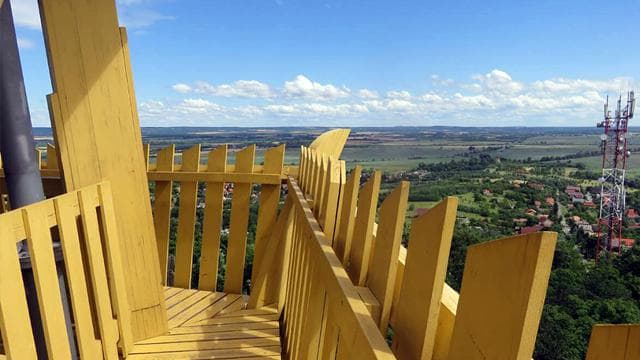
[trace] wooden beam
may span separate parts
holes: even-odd
[[[596,325],[593,327],[588,349],[586,360],[627,360],[640,359],[640,324],[604,325]]]

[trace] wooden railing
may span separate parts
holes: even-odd
[[[175,267],[173,280],[170,285],[183,288],[192,288],[192,274],[198,273],[197,289],[215,291],[218,286],[219,262],[222,245],[226,248],[224,280],[224,291],[230,293],[242,293],[245,282],[246,258],[246,246],[255,246],[256,252],[262,245],[269,229],[274,225],[280,200],[281,184],[284,177],[284,145],[265,150],[263,166],[255,165],[255,144],[235,152],[235,165],[227,164],[228,147],[223,145],[208,152],[206,162],[201,162],[201,145],[196,145],[182,152],[179,158],[175,152],[176,146],[172,145],[157,152],[155,166],[149,166],[148,178],[155,186],[153,212],[156,237],[161,266],[166,270],[169,266],[170,223],[174,204],[179,203],[175,244]],[[231,198],[227,243],[221,245],[221,232],[225,230],[223,226],[224,200]],[[255,224],[250,224],[250,205],[259,199],[257,218]],[[255,225],[255,245],[246,243],[249,225]],[[196,231],[197,209],[203,207],[202,228]],[[196,239],[201,239],[199,260],[194,254]],[[163,271],[163,280],[167,280],[167,271]],[[254,190],[254,185],[260,185],[259,192]],[[180,183],[174,193],[175,182]],[[150,155],[145,147],[147,160]],[[204,193],[199,193],[199,189],[204,189]]]
[[[457,198],[447,198],[423,215],[412,220],[409,238],[409,250],[400,245],[406,212],[409,184],[403,182],[387,195],[378,210],[377,206],[380,190],[381,174],[375,170],[361,186],[362,170],[356,166],[345,180],[342,164],[313,149],[303,147],[301,151],[300,184],[305,197],[313,205],[313,214],[329,227],[321,227],[356,289],[382,334],[392,333],[392,348],[395,355],[403,359],[424,358],[445,359],[504,358],[531,359],[555,246],[555,233],[540,233],[503,239],[469,247],[461,294],[457,293],[444,282],[456,215]],[[339,199],[328,205],[327,198]],[[323,219],[328,209],[331,217]],[[337,188],[338,196],[330,195]],[[503,294],[510,294],[508,302]]]
[[[5,353],[11,359],[36,359],[38,355],[34,340],[23,280],[23,273],[16,248],[18,242],[25,240],[30,254],[40,319],[36,326],[41,327],[46,346],[45,352],[49,359],[70,359],[75,347],[70,346],[69,339],[74,339],[81,359],[118,359],[118,346],[125,354],[132,344],[128,307],[113,207],[108,183],[102,183],[0,215],[0,330]],[[74,326],[68,330],[63,309],[63,301],[56,270],[53,239],[59,240],[62,251],[68,289],[71,301]],[[70,337],[68,331],[76,332]]]
[[[332,358],[341,359],[375,359],[394,358],[384,339],[360,298],[357,291],[330,245],[330,241],[321,229],[295,180],[291,178],[288,183],[289,193],[287,201],[292,203],[290,215],[292,219],[291,223],[290,252],[288,258],[288,280],[286,284],[285,306],[282,317],[284,340],[283,351],[292,359]]]

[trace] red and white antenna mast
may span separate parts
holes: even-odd
[[[604,109],[604,120],[597,125],[600,128],[604,128],[604,132],[601,136],[602,162],[602,177],[598,180],[601,182],[600,207],[598,226],[598,237],[596,253],[596,262],[602,251],[609,252],[613,250],[621,251],[622,243],[623,219],[625,208],[625,178],[626,160],[630,155],[627,146],[628,122],[633,117],[635,104],[634,92],[630,91],[627,96],[626,106],[622,107],[622,99],[620,95],[613,117],[608,107],[608,96]]]

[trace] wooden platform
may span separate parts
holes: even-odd
[[[275,307],[270,306],[251,310],[246,309],[246,298],[241,295],[166,287],[164,292],[169,322],[169,333],[136,343],[126,359],[230,359],[257,358],[280,359],[281,352],[279,330],[279,315]]]

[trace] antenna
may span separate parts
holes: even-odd
[[[627,145],[628,122],[633,117],[635,106],[635,99],[634,92],[630,91],[627,95],[626,105],[622,109],[622,95],[619,96],[613,118],[608,108],[609,102],[608,95],[604,108],[604,120],[596,125],[600,128],[604,128],[604,132],[601,136],[602,164],[602,170],[600,198],[600,208],[598,224],[598,238],[596,252],[596,262],[603,251],[607,253],[614,251],[621,252],[623,247],[623,218],[626,210],[625,201],[626,192],[625,183],[626,160],[630,155]]]

